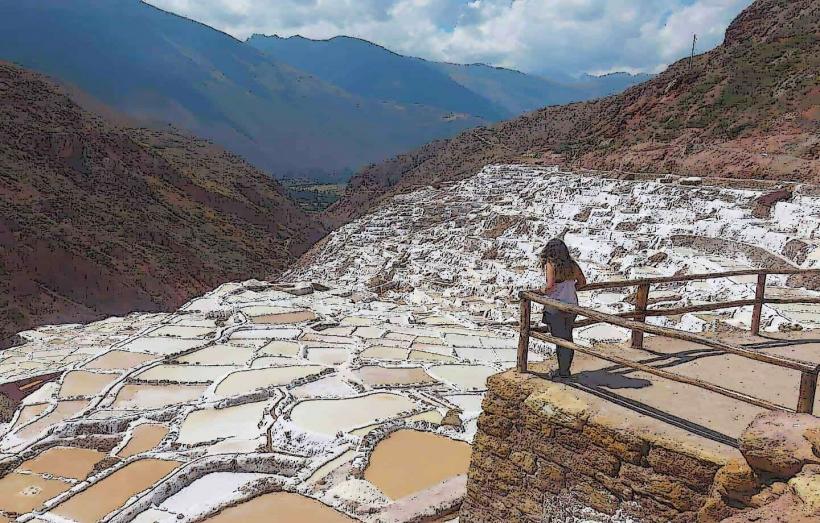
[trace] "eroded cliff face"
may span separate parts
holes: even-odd
[[[433,142],[411,152],[367,168],[352,179],[345,197],[327,211],[326,219],[335,225],[364,214],[386,196],[413,187],[464,178],[487,164],[532,161],[605,170],[619,169],[627,171],[812,181],[820,179],[820,154],[816,138],[820,124],[820,86],[816,72],[820,67],[820,14],[813,0],[756,0],[728,29],[726,42],[712,51],[671,65],[668,69],[651,80],[615,96],[589,102],[546,108],[494,126],[467,131],[452,139]]]
[[[820,439],[820,418],[809,415],[762,412],[740,436],[740,450],[656,421],[651,417],[609,403],[578,388],[510,371],[490,378],[475,439],[465,499],[459,519],[466,522],[543,521],[681,522],[808,522],[820,517]]]

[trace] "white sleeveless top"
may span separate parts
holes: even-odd
[[[549,298],[569,304],[578,305],[578,299],[576,289],[576,280],[570,279],[557,283],[553,289],[547,294]]]

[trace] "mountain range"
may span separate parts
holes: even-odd
[[[306,177],[316,179],[346,179],[353,171],[435,139],[452,136],[465,129],[483,125],[547,104],[593,97],[599,92],[593,89],[579,91],[516,72],[485,67],[427,63],[417,59],[399,56],[373,44],[345,37],[317,43],[303,39],[287,39],[284,46],[271,46],[271,40],[255,38],[245,43],[212,28],[135,0],[44,0],[21,2],[2,0],[0,4],[0,58],[49,75],[70,88],[82,90],[95,112],[104,106],[129,116],[140,126],[160,128],[169,124],[218,143],[276,177]]]
[[[471,176],[489,163],[533,162],[603,170],[634,171],[720,177],[761,178],[802,181],[820,181],[820,17],[816,0],[756,0],[728,26],[723,44],[710,52],[675,63],[659,75],[619,94],[592,101],[545,108],[492,126],[468,130],[449,140],[440,140],[362,170],[350,182],[344,197],[326,211],[327,224],[339,225],[365,213],[385,197],[417,187]]]
[[[366,40],[344,36],[319,41],[298,36],[286,38],[254,34],[246,41],[278,61],[295,67],[354,94],[367,98],[410,104],[420,104],[475,115],[490,121],[512,117],[541,107],[591,99],[616,93],[652,77],[647,74],[615,73],[603,76],[584,75],[580,80],[556,81],[510,69],[479,64],[457,64],[431,61],[399,54]]]

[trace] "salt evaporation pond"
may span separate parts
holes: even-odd
[[[260,430],[257,425],[262,418],[264,412],[268,405],[268,401],[262,401],[218,409],[210,408],[196,410],[188,414],[180,428],[179,435],[176,441],[181,444],[193,445],[225,438],[237,438],[249,440],[259,436]]]
[[[378,443],[370,457],[364,477],[390,498],[398,499],[431,487],[449,478],[467,473],[471,455],[471,446],[466,442],[458,441],[433,433],[411,430],[400,430],[390,434],[387,438]]]
[[[92,471],[95,465],[106,457],[104,453],[91,449],[57,446],[45,451],[36,457],[26,461],[19,466],[19,470],[78,480],[85,479]]]
[[[124,459],[153,449],[166,437],[169,432],[168,427],[162,424],[148,423],[143,423],[133,428],[131,436],[127,443],[117,454],[117,456]]]
[[[227,508],[215,515],[203,520],[212,523],[291,523],[300,522],[323,523],[349,523],[357,521],[320,502],[298,494],[283,492],[277,492],[260,496],[235,506]]]
[[[296,366],[272,367],[234,372],[221,381],[215,390],[215,394],[222,397],[249,393],[255,390],[270,387],[286,385],[298,379],[317,375],[327,368],[313,364],[313,366]]]
[[[457,388],[461,390],[486,390],[486,381],[488,377],[498,372],[498,370],[494,368],[482,365],[446,364],[444,365],[437,365],[430,368],[429,373],[433,376],[441,380],[452,384]]]
[[[129,498],[153,485],[178,467],[181,463],[174,461],[146,458],[128,464],[101,481],[78,493],[56,507],[51,512],[58,516],[72,520],[78,523],[95,523],[114,510],[122,506]]]
[[[422,367],[384,367],[376,365],[361,366],[355,373],[368,385],[376,387],[392,385],[399,386],[412,384],[427,385],[435,383],[435,380],[428,375]]]
[[[413,401],[401,395],[390,393],[376,393],[352,398],[307,400],[297,404],[291,412],[291,419],[296,425],[305,430],[321,434],[332,435],[340,431],[347,431],[385,419],[396,416],[400,413],[414,409],[416,405]]]
[[[157,409],[176,404],[190,402],[200,397],[206,388],[204,385],[166,384],[126,384],[119,391],[111,408],[117,410],[128,410]]]

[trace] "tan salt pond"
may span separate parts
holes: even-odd
[[[395,500],[429,488],[449,478],[462,474],[466,474],[469,466],[471,451],[470,445],[464,442],[456,441],[434,433],[410,430],[400,430],[393,433],[376,445],[364,474],[364,478],[380,489],[385,495]]]
[[[409,355],[408,359],[416,361],[422,361],[455,362],[459,360],[453,356],[417,350],[412,350]]]
[[[326,399],[306,400],[297,404],[291,412],[291,418],[293,422],[305,430],[329,435],[333,435],[340,431],[347,431],[379,421],[394,417],[401,413],[414,409],[416,405],[413,401],[401,395],[390,393],[376,393],[370,395],[341,399]]]
[[[24,406],[20,411],[17,420],[13,426],[8,429],[10,433],[14,428],[22,426],[35,418],[44,412],[50,405],[47,403],[42,403],[40,404],[33,404]]]
[[[258,356],[280,356],[295,357],[299,355],[300,347],[298,343],[288,341],[274,340],[258,350]]]
[[[199,398],[206,388],[205,385],[166,384],[162,385],[146,383],[147,384],[127,384],[121,388],[111,406],[113,410],[155,409],[181,403],[185,403]]]
[[[436,381],[428,375],[422,367],[413,367],[391,368],[374,365],[360,367],[356,372],[365,384],[372,386],[398,385],[421,384],[431,384]]]
[[[95,373],[83,370],[69,371],[65,376],[59,392],[59,397],[63,399],[76,396],[92,396],[98,394],[105,388],[119,378],[121,374],[107,374]]]
[[[196,410],[188,414],[180,427],[177,443],[191,445],[226,438],[234,437],[246,439],[252,439],[259,436],[258,422],[261,420],[268,405],[267,400],[219,409],[212,408]]]
[[[144,381],[172,381],[190,383],[210,383],[236,369],[236,366],[212,365],[177,365],[169,364],[167,365],[157,365],[140,373],[135,375],[135,378]]]
[[[142,353],[117,350],[112,350],[94,359],[82,367],[86,369],[113,370],[120,369],[129,369],[138,367],[144,364],[157,359],[157,356]]]
[[[56,515],[73,520],[79,523],[95,523],[114,510],[122,506],[129,498],[153,485],[179,466],[180,462],[154,459],[142,459],[129,464],[62,503],[51,511]]]
[[[386,346],[372,346],[363,350],[360,354],[361,358],[381,359],[398,360],[402,360],[407,357],[408,349]]]
[[[224,344],[219,344],[204,348],[184,356],[178,358],[177,361],[183,363],[205,365],[246,365],[254,356],[255,349],[252,347],[248,347]]]
[[[289,324],[315,320],[316,316],[312,311],[306,310],[302,310],[300,311],[296,311],[283,313],[267,314],[252,317],[253,323],[262,324]]]
[[[215,391],[216,396],[230,396],[248,393],[258,389],[275,386],[284,386],[295,380],[318,374],[324,370],[323,366],[314,365],[312,366],[297,366],[275,367],[238,371],[229,375],[218,384]]]
[[[52,426],[73,416],[88,406],[89,402],[86,400],[74,400],[70,401],[60,401],[52,411],[16,432],[16,436],[22,439],[27,440],[35,437],[45,430]]]
[[[227,508],[203,521],[215,523],[293,523],[300,522],[323,523],[348,523],[356,521],[330,507],[310,498],[297,494],[285,492],[277,492],[262,495],[235,506]]]
[[[12,472],[0,479],[0,511],[16,513],[26,513],[41,507],[46,501],[71,488],[71,484],[63,481],[47,479],[35,474],[23,474]]]
[[[51,475],[64,478],[70,478],[80,480],[85,479],[92,471],[94,466],[107,456],[105,454],[95,450],[72,447],[52,447],[33,458],[24,462],[19,466],[18,470]]]
[[[322,347],[318,348],[309,348],[307,352],[307,359],[314,362],[326,365],[337,365],[347,361],[348,355],[348,350],[341,348],[335,348]]]
[[[499,372],[499,371],[491,367],[480,365],[452,364],[432,366],[429,370],[431,375],[441,380],[452,384],[461,390],[482,390],[486,389],[486,381],[488,377]]]
[[[132,431],[132,435],[128,443],[116,455],[124,459],[153,449],[165,438],[169,431],[167,426],[160,424],[147,423],[136,426]]]

